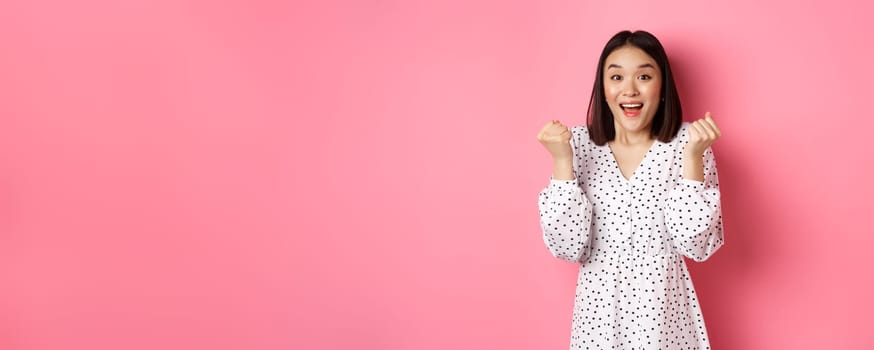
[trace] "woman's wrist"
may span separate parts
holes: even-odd
[[[566,158],[563,157],[559,158],[553,158],[553,179],[560,180],[572,180],[574,179],[572,158]]]
[[[704,181],[703,160],[703,155],[697,156],[691,153],[686,153],[684,156],[684,178],[687,179],[701,182]]]

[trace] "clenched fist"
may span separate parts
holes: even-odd
[[[570,160],[574,156],[571,148],[570,141],[572,135],[570,130],[564,125],[557,120],[551,120],[541,129],[537,136],[538,141],[543,144],[552,156],[554,160]]]
[[[711,116],[710,112],[707,112],[704,118],[692,122],[688,130],[689,139],[686,148],[685,153],[689,155],[698,157],[702,156],[708,147],[709,147],[720,137],[721,133],[715,122]]]

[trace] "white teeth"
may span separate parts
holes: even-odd
[[[626,108],[637,108],[642,107],[642,104],[620,104],[621,107]]]

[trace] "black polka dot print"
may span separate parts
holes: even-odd
[[[708,336],[697,298],[684,257],[697,261],[705,261],[724,243],[718,178],[712,149],[704,153],[705,181],[683,179],[683,151],[688,138],[688,123],[684,123],[678,135],[669,143],[655,141],[629,179],[624,178],[608,145],[598,146],[590,142],[586,126],[576,126],[571,129],[575,180],[553,180],[539,193],[539,209],[544,243],[554,257],[580,264],[572,321],[571,349],[710,349]]]

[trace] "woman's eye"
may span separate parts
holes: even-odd
[[[644,74],[639,77],[640,80],[648,80],[652,79],[652,77],[648,75]]]
[[[610,75],[610,80],[621,80],[621,76],[619,75],[612,75],[611,77]]]

